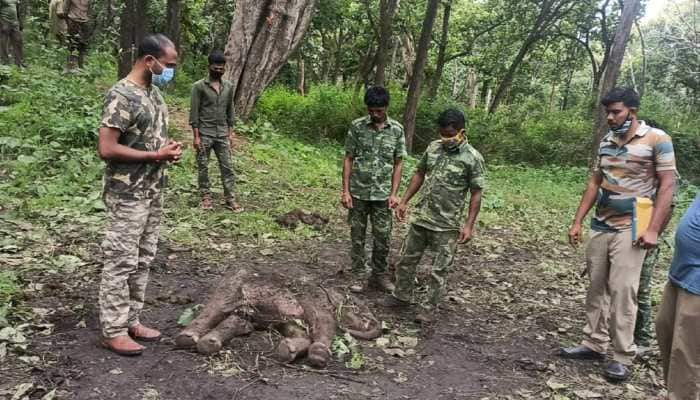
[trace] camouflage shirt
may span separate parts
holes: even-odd
[[[18,7],[18,0],[0,0],[0,26],[3,25],[7,26],[8,28],[17,29],[19,28]]]
[[[407,156],[403,126],[395,120],[388,118],[383,129],[376,131],[369,116],[366,116],[353,121],[350,129],[347,134],[345,145],[346,154],[352,156],[353,160],[352,170],[350,178],[350,190],[352,196],[361,200],[372,201],[378,201],[387,200],[391,193],[391,183],[395,160]]]
[[[417,171],[425,173],[425,180],[412,222],[417,225],[435,231],[442,231],[459,230],[462,224],[467,194],[471,189],[483,189],[485,185],[485,170],[483,157],[479,152],[466,142],[462,143],[457,152],[448,152],[443,149],[441,142],[437,140],[432,142],[426,150],[417,166]]]
[[[153,85],[148,88],[141,87],[126,79],[122,79],[108,91],[104,104],[101,126],[119,129],[121,133],[118,142],[123,145],[140,151],[156,151],[165,146],[168,140],[167,128],[168,122],[168,112],[166,104],[158,88]],[[148,198],[157,195],[164,186],[166,163],[146,162],[130,162],[108,161],[106,167],[104,177],[104,192],[135,199]]]
[[[662,171],[675,171],[675,158],[671,137],[662,130],[650,127],[642,121],[635,134],[628,142],[620,145],[612,133],[608,133],[602,140],[599,146],[596,170],[601,172],[603,179],[598,194],[595,214],[592,220],[591,228],[596,231],[613,232],[631,228],[634,199],[638,197],[655,198],[658,185],[656,173]]]

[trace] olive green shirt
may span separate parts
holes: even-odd
[[[353,121],[346,137],[345,148],[346,155],[352,156],[353,160],[350,181],[350,192],[353,197],[361,200],[372,201],[380,201],[387,200],[391,194],[392,178],[395,161],[407,156],[403,126],[389,117],[381,130],[375,130],[370,117],[366,116]]]
[[[73,21],[78,22],[84,23],[89,21],[89,12],[90,0],[64,0],[64,7],[63,14],[69,19]]]
[[[222,79],[219,92],[212,87],[211,79],[208,77],[198,81],[192,87],[189,122],[192,127],[200,129],[200,134],[215,137],[227,136],[229,128],[233,128],[235,119],[234,116],[233,86],[231,82]]]
[[[444,231],[459,230],[463,222],[467,193],[473,189],[483,189],[485,185],[485,173],[484,160],[480,153],[465,141],[456,152],[448,152],[443,149],[441,142],[438,140],[431,143],[426,150],[417,166],[417,171],[424,173],[426,177],[412,222],[424,228],[436,231]]]
[[[19,1],[17,0],[0,0],[0,25],[4,25],[12,29],[18,29],[19,27],[18,5]]]

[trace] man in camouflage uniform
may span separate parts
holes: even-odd
[[[19,0],[0,0],[0,63],[5,64],[9,64],[9,54],[11,48],[15,64],[20,67],[24,67],[23,43],[21,19],[19,16]]]
[[[652,305],[651,292],[653,280],[653,274],[660,255],[660,246],[656,246],[648,250],[643,263],[640,277],[639,288],[637,295],[638,309],[636,319],[634,334],[634,343],[638,346],[637,353],[642,354],[650,350],[651,343],[653,339],[652,333],[653,327]],[[670,221],[677,202],[677,189],[671,204],[671,211],[659,234],[659,243],[664,242],[663,237],[666,227]],[[652,127],[661,129],[657,124],[652,121],[647,121],[647,124]],[[676,181],[680,183],[680,176],[676,171]]]
[[[236,202],[234,194],[235,177],[231,159],[231,150],[235,136],[234,127],[234,94],[232,82],[222,79],[225,69],[226,60],[222,51],[214,51],[208,56],[209,76],[196,82],[192,88],[189,122],[192,127],[194,138],[194,146],[197,150],[198,180],[199,187],[202,197],[201,207],[208,210],[213,208],[212,203],[208,170],[209,159],[212,149],[217,157],[223,186],[225,203],[228,208],[235,212],[239,212],[244,209]]]
[[[76,63],[78,68],[83,68],[85,56],[87,51],[89,32],[88,28],[90,0],[64,0],[63,4],[64,6],[58,16],[66,20],[68,49],[67,66],[67,71],[72,72],[76,70]]]
[[[482,193],[485,183],[485,173],[484,160],[480,153],[469,144],[466,139],[464,114],[456,109],[449,109],[441,113],[437,121],[441,138],[429,144],[418,165],[407,190],[400,202],[397,213],[400,221],[406,221],[408,204],[412,197],[423,187],[422,194],[413,217],[410,228],[401,251],[401,257],[396,269],[395,283],[396,287],[387,304],[393,306],[408,306],[413,300],[416,270],[426,248],[437,252],[433,261],[427,301],[421,302],[422,310],[416,317],[417,322],[430,322],[429,312],[438,305],[445,291],[447,275],[453,264],[457,243],[465,243],[472,239],[475,224],[480,208]],[[462,225],[464,211],[468,192],[471,194],[466,222]]]
[[[160,337],[160,332],[141,324],[138,318],[143,306],[150,265],[156,254],[162,206],[166,163],[180,160],[182,152],[181,144],[167,139],[168,110],[160,91],[154,84],[163,84],[172,78],[177,60],[177,53],[172,42],[165,35],[148,35],[138,47],[138,58],[128,76],[113,86],[106,95],[99,135],[98,152],[106,164],[104,179],[104,199],[107,209],[109,224],[103,243],[104,263],[99,294],[100,319],[104,347],[122,355],[138,355],[145,348],[132,340],[154,341]]]
[[[382,87],[372,87],[365,93],[365,102],[369,115],[353,121],[345,141],[345,156],[343,164],[343,191],[341,201],[344,207],[349,210],[348,221],[351,227],[351,249],[352,271],[354,275],[361,276],[366,270],[365,240],[368,217],[372,225],[373,246],[371,264],[372,273],[368,281],[368,287],[388,291],[392,290],[393,286],[387,274],[387,270],[392,224],[392,209],[398,205],[397,195],[401,179],[402,162],[406,154],[404,132],[401,124],[386,115],[390,99],[389,91]],[[351,285],[352,291],[362,291],[362,285]]]

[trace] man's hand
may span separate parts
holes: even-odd
[[[193,146],[197,152],[201,150],[201,138],[200,136],[196,136],[193,141]]]
[[[577,248],[581,240],[581,232],[582,228],[580,223],[575,222],[570,228],[568,233],[569,243],[572,247]]]
[[[658,232],[648,230],[636,241],[636,245],[637,245],[645,249],[649,249],[658,246]]]
[[[407,218],[408,210],[408,204],[406,203],[399,203],[396,210],[396,214],[397,218],[400,222],[405,223]]]
[[[156,162],[170,161],[177,162],[179,161],[182,155],[182,144],[179,142],[171,140],[167,145],[160,149],[156,153]]]
[[[347,209],[352,209],[353,207],[353,201],[350,192],[343,192],[341,198],[341,202],[343,206]]]
[[[234,131],[230,131],[229,134],[230,147],[233,148],[234,146],[234,141],[236,137],[236,133]]]
[[[391,195],[388,200],[388,207],[391,209],[395,209],[399,204],[399,199],[397,196],[393,195]]]
[[[465,226],[461,229],[458,241],[458,243],[463,244],[468,242],[472,239],[473,235],[473,231],[471,227]]]

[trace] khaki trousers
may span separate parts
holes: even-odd
[[[692,294],[668,282],[665,288],[662,301],[660,305],[656,325],[657,336],[669,400],[700,400],[700,296]]]
[[[586,250],[587,268],[590,280],[586,301],[586,311],[587,323],[583,332],[588,336],[581,344],[599,353],[606,353],[611,342],[613,349],[613,360],[630,366],[636,355],[636,346],[634,342],[634,333],[637,310],[637,295],[642,265],[647,251],[632,244],[632,230],[617,232],[592,232]]]

